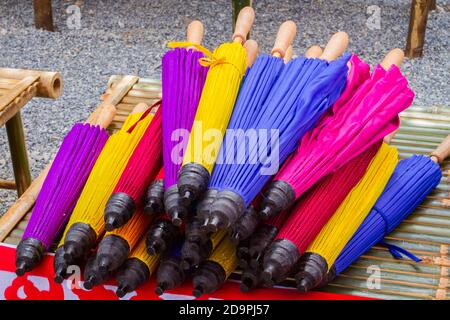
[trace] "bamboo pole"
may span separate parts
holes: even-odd
[[[16,189],[16,183],[13,181],[6,180],[2,179],[0,179],[0,189],[7,189],[12,190]]]
[[[16,80],[21,80],[27,77],[31,76],[35,76],[39,77],[39,80],[37,90],[37,97],[50,98],[57,99],[61,94],[63,83],[61,76],[58,72],[54,72],[34,70],[21,69],[5,68],[0,68],[0,78]],[[4,81],[7,82],[8,80]]]
[[[52,7],[51,0],[33,0],[34,7],[34,11],[35,25],[37,29],[43,29],[49,31],[54,31],[52,12]]]
[[[31,176],[29,166],[28,156],[25,141],[21,116],[20,111],[6,123],[6,127],[14,173],[16,183],[17,187],[17,192],[19,197],[24,193],[31,183]]]

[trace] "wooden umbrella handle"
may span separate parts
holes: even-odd
[[[394,130],[394,131],[390,133],[383,138],[383,142],[387,144],[390,144],[391,140],[393,139],[397,132],[397,130]]]
[[[194,20],[188,25],[187,30],[186,36],[187,42],[190,42],[199,45],[201,44],[204,34],[204,27],[202,23],[198,20]]]
[[[293,55],[293,47],[291,46],[290,45],[287,49],[283,59],[285,64],[286,63],[287,63],[292,59]]]
[[[243,46],[245,48],[247,55],[247,59],[246,64],[247,62],[247,68],[251,67],[251,66],[254,62],[256,59],[258,52],[258,44],[255,40],[251,40],[251,39],[247,41],[246,41]]]
[[[281,24],[278,31],[275,41],[274,46],[271,51],[271,55],[276,57],[283,58],[285,57],[286,51],[293,41],[296,35],[297,29],[296,25],[293,21],[289,20]]]
[[[322,54],[319,58],[323,60],[325,60],[329,62],[336,59],[337,58],[343,54],[347,48],[349,43],[349,38],[347,33],[343,32],[337,32],[331,37],[326,46]]]
[[[254,21],[255,15],[253,8],[249,6],[245,6],[239,13],[236,22],[235,29],[234,33],[232,37],[233,42],[244,44],[246,40],[246,38],[248,34],[249,33]]]
[[[111,123],[117,111],[116,107],[112,104],[105,102],[102,106],[100,110],[100,112],[96,120],[95,119],[95,124],[99,125],[102,128],[106,129]]]
[[[431,154],[431,158],[434,162],[438,163],[442,163],[450,154],[450,135],[448,135],[438,146]]]
[[[147,111],[149,109],[149,105],[148,104],[144,102],[140,102],[135,106],[131,112],[131,114],[135,114]]]
[[[391,66],[392,65],[400,66],[402,63],[404,59],[404,51],[398,48],[395,48],[387,53],[383,60],[380,64],[385,70],[388,70]]]
[[[322,55],[323,51],[321,47],[317,45],[314,45],[307,49],[307,50],[304,55],[307,58],[318,58]]]

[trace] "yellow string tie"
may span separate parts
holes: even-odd
[[[208,67],[212,68],[217,65],[224,64],[233,64],[227,61],[225,57],[216,57],[213,52],[212,52],[208,49],[200,45],[190,42],[187,41],[183,42],[170,42],[167,44],[169,48],[173,49],[176,48],[180,48],[193,47],[204,54],[206,56],[199,59],[199,64],[204,67]]]

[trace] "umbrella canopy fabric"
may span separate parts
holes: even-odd
[[[349,61],[349,70],[346,83],[345,88],[341,95],[331,108],[328,109],[321,118],[318,123],[319,126],[337,111],[344,103],[348,101],[357,88],[370,76],[370,69],[369,65],[361,60],[355,55],[353,54]],[[237,239],[244,239],[254,232],[254,228],[259,218],[258,212],[248,211],[245,214],[241,215],[234,225],[232,227],[236,232],[232,232],[232,236]],[[218,165],[217,164],[212,176],[214,177]],[[257,203],[254,207],[258,207]]]
[[[226,130],[236,100],[240,85],[246,69],[246,51],[240,43],[224,43],[214,50],[212,54],[205,51],[211,60],[207,62],[210,65],[189,138],[178,180],[178,189],[185,202],[189,203],[200,196],[206,188]]]
[[[220,191],[212,205],[210,218],[208,224],[213,228],[225,228],[234,223],[243,211],[257,195],[264,185],[277,171],[279,166],[296,147],[302,136],[316,124],[320,117],[336,100],[344,89],[348,70],[347,63],[350,58],[350,54],[345,54],[340,58],[329,63],[325,60],[301,57],[290,61],[284,68],[279,76],[255,121],[250,128],[257,132],[255,141],[247,145],[246,139],[239,139],[236,151],[237,155],[247,155],[244,159],[233,165],[228,165],[226,178],[220,186],[224,191]],[[232,214],[227,212],[229,198],[233,198],[239,209]],[[222,201],[220,201],[221,192],[223,194]],[[221,218],[225,215],[229,220]]]
[[[267,250],[264,256],[263,263],[263,268],[266,274],[270,274],[270,280],[267,275],[266,284],[270,285],[284,281],[288,275],[308,246],[316,237],[324,226],[336,211],[346,197],[358,183],[364,175],[371,161],[381,146],[381,141],[369,148],[357,157],[351,160],[339,170],[334,173],[323,178],[300,198],[275,238],[275,240]]]
[[[69,261],[65,261],[70,264],[76,259],[86,255],[95,245],[98,238],[105,232],[105,225],[103,215],[105,206],[108,199],[112,193],[124,169],[136,146],[140,140],[154,115],[152,115],[139,122],[131,133],[128,132],[129,128],[137,122],[143,114],[143,112],[138,112],[129,115],[125,121],[121,129],[110,137],[100,154],[86,182],[63,234],[59,247],[64,245],[64,253]]]
[[[155,178],[159,171],[162,165],[162,111],[159,107],[153,118],[131,156],[111,196],[108,200],[106,205],[104,214],[105,224],[105,229],[109,231],[122,226],[130,219],[144,198],[146,189]],[[144,120],[152,109],[148,109],[143,115],[140,120]],[[157,106],[161,102],[157,102],[153,107]],[[129,130],[135,130],[133,125]]]
[[[287,160],[274,179],[271,186],[265,192],[266,197],[262,204],[262,212],[266,215],[275,214],[301,195],[324,176],[337,170],[348,161],[355,157],[375,142],[380,140],[398,127],[399,123],[398,113],[411,105],[414,95],[413,91],[408,87],[408,82],[401,73],[398,67],[394,65],[387,71],[379,64],[368,80],[364,82],[345,105],[340,108],[320,126],[312,130],[304,136],[296,152]],[[277,185],[281,185],[292,192],[292,197],[282,202],[274,200],[277,193]]]
[[[198,61],[205,56],[201,52],[183,48],[175,48],[165,53],[162,62],[162,94],[164,98],[162,104],[162,121],[163,153],[163,162],[165,171],[164,180],[164,188],[166,192],[165,206],[168,213],[172,216],[178,216],[180,208],[177,185],[178,173],[181,167],[188,139],[200,99],[208,70],[208,68],[201,65]]]
[[[398,162],[398,153],[396,148],[383,143],[381,147],[371,162],[364,176],[352,190],[307,249],[305,254],[300,259],[298,272],[296,276],[297,284],[300,291],[307,291],[319,285],[325,278],[326,274],[333,264],[339,253],[341,251],[368,214],[378,198],[382,193]]]
[[[378,243],[412,212],[440,182],[442,175],[438,164],[432,161],[429,157],[420,155],[414,155],[410,158],[406,159],[400,161],[397,166],[385,189],[367,217],[341,252],[334,263],[335,274],[338,275],[360,256],[368,250],[374,245]]]
[[[16,259],[17,273],[21,275],[30,270],[41,260],[44,252],[48,250],[63,228],[70,216],[85,183],[98,157],[108,138],[106,130],[96,125],[78,123],[74,125],[64,139],[49,171],[38,196],[29,222],[16,252]]]

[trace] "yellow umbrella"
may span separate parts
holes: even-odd
[[[396,148],[383,143],[380,149],[371,162],[364,176],[352,190],[315,239],[309,246],[305,254],[299,259],[299,269],[296,276],[297,286],[300,292],[305,292],[317,286],[324,280],[329,269],[334,263],[339,254],[364,220],[383,191],[398,162],[398,152]]]
[[[242,79],[246,69],[246,53],[243,44],[254,20],[254,10],[250,7],[245,7],[240,12],[237,21],[232,43],[223,43],[211,53],[200,46],[195,47],[206,54],[206,58],[201,59],[202,64],[209,65],[209,69],[189,138],[178,180],[178,188],[183,203],[186,207],[194,200],[199,198],[206,189],[232,112]]]

